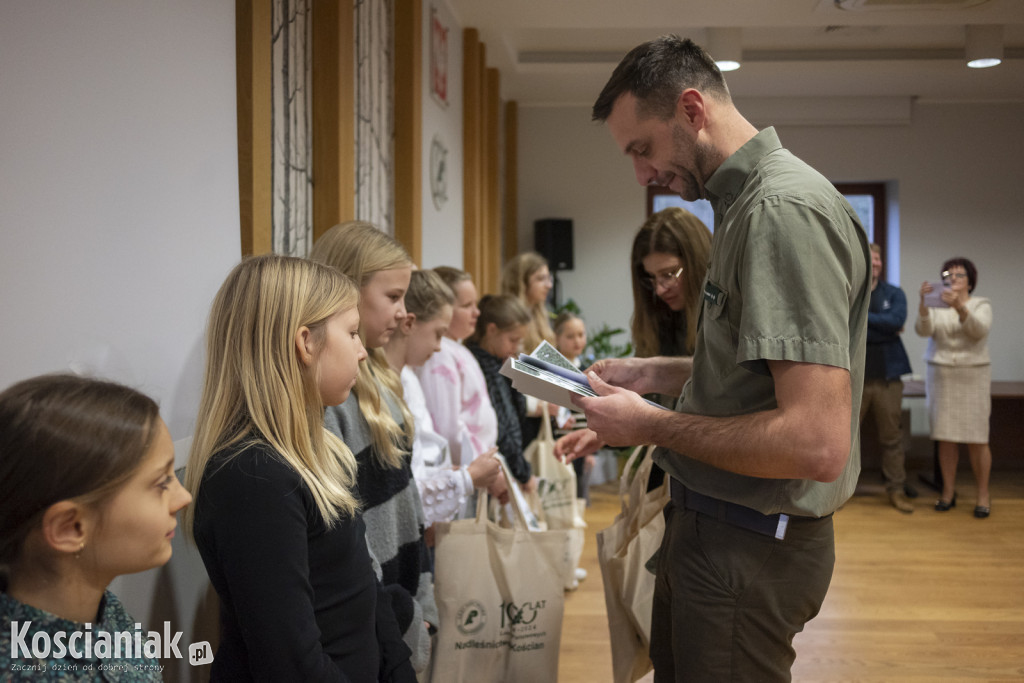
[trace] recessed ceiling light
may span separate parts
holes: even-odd
[[[1004,49],[1003,38],[1003,27],[999,25],[968,25],[966,29],[965,52],[968,68],[986,68],[998,65],[1002,61]]]
[[[707,29],[707,43],[706,48],[709,55],[714,59],[716,64],[721,71],[733,71],[741,67],[742,51],[741,28],[733,28],[715,27]]]

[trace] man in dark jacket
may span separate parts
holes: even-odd
[[[902,289],[881,280],[883,263],[880,246],[872,243],[872,289],[868,317],[865,376],[863,396],[860,412],[861,424],[868,412],[873,413],[878,431],[878,440],[883,452],[882,467],[887,493],[891,504],[902,513],[912,513],[914,508],[905,493],[906,478],[901,423],[903,384],[901,376],[911,372],[908,357],[900,337],[907,315],[906,297]]]

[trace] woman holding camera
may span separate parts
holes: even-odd
[[[918,335],[930,338],[924,358],[927,362],[926,395],[932,440],[938,442],[939,464],[943,482],[941,497],[935,504],[936,511],[946,512],[956,505],[955,480],[959,455],[958,444],[966,443],[977,484],[977,500],[973,515],[978,518],[988,518],[991,508],[989,481],[992,455],[989,446],[989,418],[991,410],[991,368],[987,340],[992,320],[992,309],[989,299],[971,296],[977,283],[977,269],[969,259],[958,257],[946,261],[942,267],[943,286],[936,301],[936,286],[926,281],[920,288],[920,303],[915,329]]]

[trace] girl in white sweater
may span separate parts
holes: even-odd
[[[384,348],[390,367],[400,372],[405,401],[414,418],[415,426],[411,467],[419,490],[427,525],[440,521],[451,521],[462,510],[476,488],[495,488],[494,495],[500,494],[498,487],[504,488],[498,477],[500,466],[494,455],[497,449],[493,447],[467,464],[453,466],[448,440],[436,431],[422,388],[413,368],[420,367],[438,350],[451,321],[455,299],[451,290],[437,274],[428,270],[415,270],[412,275],[405,299],[407,315]]]

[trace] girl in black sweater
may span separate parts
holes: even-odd
[[[212,681],[415,681],[415,677],[388,598],[378,579],[366,544],[365,528],[353,490],[356,464],[349,447],[322,427],[324,408],[346,400],[366,353],[359,338],[358,291],[351,280],[330,267],[300,259],[267,255],[245,260],[231,272],[213,302],[207,333],[207,366],[198,422],[186,472],[186,485],[197,501],[182,525],[192,533],[220,602],[221,640],[211,670]]]
[[[499,373],[503,362],[521,351],[522,341],[531,318],[525,306],[514,295],[485,295],[479,303],[480,312],[474,333],[466,340],[465,345],[478,361],[485,378],[490,399],[498,418],[498,433],[497,444],[499,451],[505,458],[514,477],[527,492],[535,490],[537,481],[522,453],[527,444],[524,438],[524,428],[527,417],[525,396],[511,387],[511,381]]]

